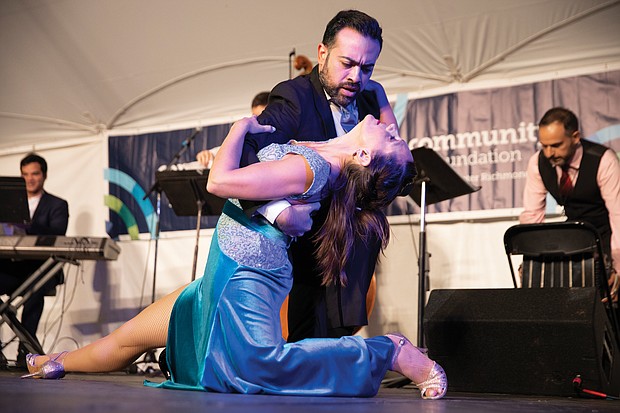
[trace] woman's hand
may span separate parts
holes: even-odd
[[[245,182],[249,182],[253,178],[251,175],[253,169],[247,170],[239,167],[240,159],[242,154],[245,137],[247,133],[271,133],[275,131],[274,127],[270,125],[263,125],[259,124],[255,116],[239,119],[233,125],[219,150],[211,168],[208,180],[207,187],[207,191],[222,198],[235,197],[242,197],[243,192],[239,188]],[[244,197],[246,199],[261,199],[263,198]],[[255,187],[254,183],[246,186],[251,188]]]
[[[244,128],[247,133],[255,134],[260,133],[272,133],[275,131],[275,127],[268,125],[261,125],[257,120],[256,116],[249,117],[243,118],[236,122],[236,124],[240,124]]]

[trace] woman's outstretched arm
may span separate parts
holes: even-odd
[[[398,128],[397,120],[392,108],[389,102],[385,91],[382,85],[376,81],[370,80],[366,86],[366,90],[370,91],[374,91],[380,108],[380,121],[386,125],[395,124]]]
[[[312,173],[306,160],[302,156],[294,155],[286,155],[282,160],[252,164],[242,168],[238,167],[246,133],[255,133],[274,132],[274,127],[267,125],[260,125],[254,117],[242,119],[234,123],[217,154],[209,174],[207,188],[209,192],[222,198],[233,198],[259,200],[270,200],[284,198],[305,192],[312,182]]]

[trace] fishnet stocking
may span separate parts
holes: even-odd
[[[125,368],[137,359],[142,353],[153,348],[164,347],[166,344],[169,322],[174,303],[185,286],[151,304],[136,316],[108,335],[88,345],[77,350],[71,351],[60,357],[57,361],[62,362],[67,372],[106,372],[115,371]],[[37,357],[35,361],[37,366],[57,354],[53,354],[45,357]]]

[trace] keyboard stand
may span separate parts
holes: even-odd
[[[0,299],[0,325],[5,322],[11,329],[30,353],[41,354],[45,354],[37,339],[33,337],[23,326],[17,318],[17,310],[24,305],[31,296],[37,292],[54,276],[59,272],[66,263],[78,265],[77,261],[55,256],[51,256],[35,271],[11,294],[6,302]]]
[[[11,294],[6,302],[0,300],[0,325],[6,323],[30,353],[45,354],[37,339],[27,332],[21,323],[17,319],[17,312],[35,293],[39,292],[52,277],[56,276],[65,264],[79,265],[78,260],[116,260],[121,250],[119,246],[112,240],[108,238],[92,237],[73,237],[49,235],[9,235],[0,237],[0,257],[29,260],[34,259],[38,260],[45,259],[44,263],[36,270]],[[3,359],[0,355],[0,364]]]

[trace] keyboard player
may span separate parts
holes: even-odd
[[[66,235],[69,215],[68,204],[65,200],[44,191],[44,184],[47,177],[47,163],[44,158],[32,152],[23,158],[20,163],[21,176],[25,179],[29,213],[31,220],[30,224],[13,226],[4,224],[4,233],[24,233],[32,235]],[[44,261],[36,260],[0,259],[0,294],[10,294],[14,291],[35,271],[41,266]],[[36,333],[43,310],[45,293],[56,287],[57,284],[63,281],[63,276],[61,272],[30,298],[23,306],[21,323],[34,339],[37,339]],[[27,351],[21,342],[18,349],[16,366],[26,368],[25,356]]]

